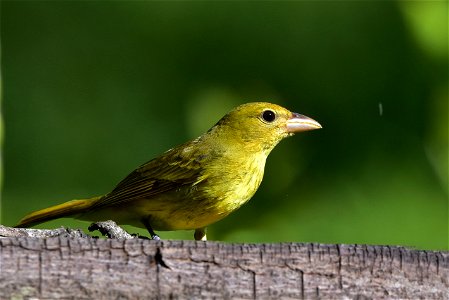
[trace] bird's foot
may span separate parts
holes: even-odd
[[[151,236],[153,240],[159,241],[162,239],[156,234],[152,234]]]
[[[194,239],[197,240],[207,241],[206,230],[206,228],[199,228],[195,230],[194,235]]]
[[[147,217],[142,219],[142,222],[150,234],[150,235],[153,240],[159,241],[162,239],[154,232],[150,223],[151,216],[149,216]]]

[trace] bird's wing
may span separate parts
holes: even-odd
[[[187,155],[180,155],[176,148],[165,153],[161,156],[146,163],[134,171],[118,184],[113,191],[106,195],[92,207],[95,208],[114,205],[125,202],[142,199],[150,199],[155,196],[162,193],[179,189],[184,186],[194,185],[207,178],[203,173],[202,162],[208,157],[204,155],[198,156],[193,154]]]

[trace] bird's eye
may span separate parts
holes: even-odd
[[[262,112],[262,116],[261,114],[263,120],[270,123],[274,121],[276,118],[276,113],[271,110],[266,110]]]

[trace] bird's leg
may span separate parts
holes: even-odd
[[[159,236],[154,232],[151,226],[149,221],[150,217],[146,217],[148,218],[144,218],[141,220],[144,225],[150,234],[152,239],[155,240],[161,240]]]
[[[204,228],[199,228],[195,230],[194,235],[195,240],[200,240],[207,241],[206,231],[206,227],[202,227]]]

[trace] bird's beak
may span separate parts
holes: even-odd
[[[323,127],[316,121],[306,116],[296,113],[292,113],[292,114],[291,118],[287,120],[286,124],[287,132],[289,133],[293,133],[312,130],[319,129]]]

